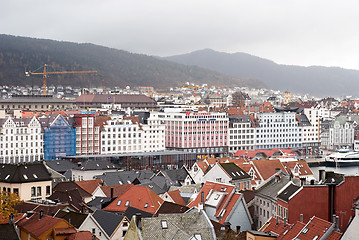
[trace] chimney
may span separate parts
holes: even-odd
[[[14,216],[12,212],[9,216],[9,224],[14,224]]]
[[[326,180],[325,179],[325,170],[319,170],[319,182],[322,181]]]
[[[316,180],[312,179],[311,178],[310,185],[314,185],[315,181]]]
[[[279,217],[277,215],[276,220],[276,225],[278,225],[279,221]]]
[[[335,231],[339,231],[339,216],[336,216],[336,219],[334,229]]]
[[[303,214],[300,214],[300,222],[304,223],[303,222]]]
[[[300,178],[301,187],[302,186],[305,184],[305,178]]]
[[[43,215],[44,214],[42,208],[39,213],[40,214],[39,219],[42,219]]]
[[[113,198],[114,188],[112,186],[110,190],[110,196],[112,200]]]
[[[141,222],[142,215],[140,214],[142,213],[136,213],[135,217],[135,221],[137,228],[141,229],[143,227],[140,226]]]
[[[203,190],[201,193],[201,201],[203,209],[204,211],[205,207],[205,198]]]

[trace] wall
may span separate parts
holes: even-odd
[[[11,188],[11,192],[13,192],[14,187],[19,189],[19,195],[21,200],[28,201],[32,199],[32,198],[43,199],[51,195],[52,191],[52,181],[50,180],[48,181],[31,182],[27,183],[6,183],[0,182],[0,187],[1,191],[5,186],[7,190],[7,188]],[[31,194],[31,187],[35,187],[36,191],[36,196],[32,197]],[[50,195],[46,195],[46,186],[50,186]],[[37,196],[37,187],[41,187],[41,195]]]

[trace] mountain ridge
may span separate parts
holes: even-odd
[[[110,87],[117,86],[121,87],[132,86],[152,86],[156,88],[164,88],[180,86],[187,82],[193,82],[199,84],[206,83],[216,85],[219,81],[222,84],[233,84],[241,86],[256,87],[266,87],[261,81],[254,79],[242,79],[223,74],[210,70],[195,66],[188,66],[142,54],[138,54],[132,53],[122,50],[115,49],[89,43],[75,43],[71,42],[32,38],[0,34],[0,85],[30,85],[34,83],[38,86],[42,84],[41,76],[26,78],[24,72],[25,68],[32,71],[46,63],[49,67],[49,70],[58,71],[73,71],[98,70],[98,74],[79,74],[73,75],[67,74],[51,75],[47,85],[65,85],[87,87],[94,87],[105,86]]]
[[[283,91],[287,90],[302,93],[307,93],[319,96],[325,96],[332,95],[336,96],[347,95],[358,95],[359,87],[358,81],[359,79],[359,71],[352,69],[346,69],[339,67],[305,66],[278,64],[273,61],[248,54],[239,52],[231,53],[218,52],[211,49],[204,49],[185,54],[166,57],[164,59],[187,65],[204,67],[221,73],[244,78],[253,78],[261,80],[271,89],[278,89]]]

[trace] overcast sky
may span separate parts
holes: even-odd
[[[359,69],[359,1],[351,0],[267,0],[260,1],[250,0],[153,0],[32,0],[0,0],[0,33],[14,35],[77,42],[87,42],[143,54],[165,56],[180,54],[206,48],[232,53],[237,52],[243,52],[269,59],[281,64],[337,66],[346,68]]]

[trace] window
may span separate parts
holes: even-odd
[[[38,187],[37,188],[37,196],[41,196],[41,186],[40,186]]]
[[[145,208],[149,207],[148,206],[148,203],[146,203],[144,207]]]
[[[50,195],[51,193],[51,191],[50,186],[46,186],[46,195]]]
[[[32,197],[36,196],[35,191],[36,190],[35,187],[31,187],[31,195]]]
[[[13,188],[13,193],[17,194],[18,196],[19,192],[19,189],[17,188]]]
[[[92,228],[92,234],[95,234],[96,233],[96,229],[94,228]]]
[[[124,237],[126,235],[127,231],[123,231],[122,233],[122,237]]]
[[[120,206],[122,201],[123,200],[119,200],[117,204],[117,206]]]
[[[128,207],[130,202],[129,199],[127,202],[126,200],[125,207]]]

